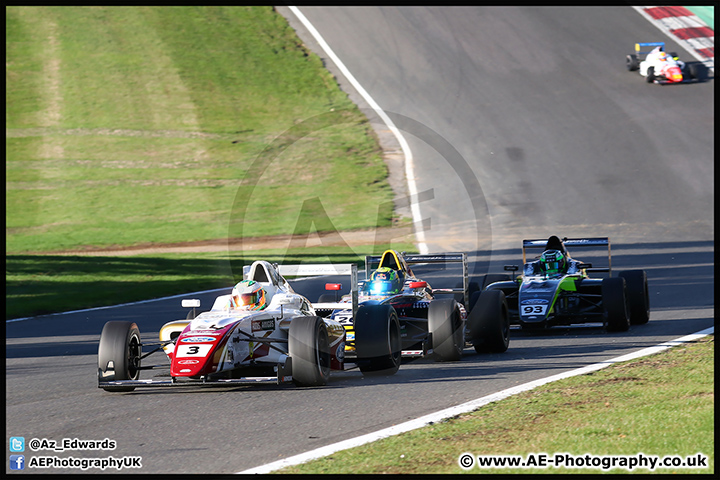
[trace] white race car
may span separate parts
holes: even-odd
[[[678,55],[674,51],[668,54],[664,50],[664,42],[649,42],[645,43],[636,43],[635,47],[636,53],[626,55],[626,66],[629,71],[638,71],[641,76],[645,77],[648,83],[667,84],[685,83],[699,78],[701,73],[700,69],[703,64],[687,64],[679,59]],[[644,47],[655,47],[651,50],[645,51],[640,50]],[[645,54],[645,60],[639,61],[639,56]]]
[[[231,294],[218,296],[210,311],[194,315],[200,300],[183,300],[183,306],[194,308],[186,319],[167,323],[159,331],[159,342],[143,344],[136,324],[129,321],[111,321],[106,323],[101,334],[98,352],[98,387],[108,391],[131,391],[138,387],[170,386],[198,384],[206,385],[248,384],[293,382],[299,386],[326,385],[331,370],[344,370],[346,330],[338,321],[317,315],[314,307],[304,296],[297,294],[283,276],[330,275],[352,275],[352,295],[357,300],[357,265],[278,265],[258,260],[244,269],[244,280],[237,285]],[[151,354],[162,350],[170,361],[170,378],[140,379],[140,371],[167,367],[167,365],[142,366],[141,361]],[[378,331],[367,332],[369,338],[386,338],[391,326],[378,324],[367,327]],[[241,298],[244,287],[259,294]],[[390,342],[386,340],[385,356],[392,357]],[[143,353],[143,346],[154,345],[154,350]],[[353,313],[358,309],[354,300]]]

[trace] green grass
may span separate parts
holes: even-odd
[[[305,201],[318,203],[337,230],[390,225],[393,214],[387,170],[368,120],[339,88],[318,57],[306,50],[284,18],[269,7],[6,7],[6,253],[47,252],[90,246],[128,245],[298,233],[313,227],[310,222],[300,222]]]
[[[696,343],[681,346],[635,361],[621,363],[593,373],[554,382],[427,427],[333,454],[328,457],[275,472],[297,474],[393,473],[412,474],[504,473],[602,473],[602,469],[552,468],[462,469],[458,464],[459,455],[467,452],[476,455],[518,455],[526,459],[529,453],[586,455],[621,455],[692,456],[699,453],[707,455],[709,468],[684,469],[674,468],[655,469],[653,473],[714,473],[714,336],[708,336]],[[650,473],[645,469],[635,469],[632,473]],[[611,473],[626,473],[628,470],[614,469]]]

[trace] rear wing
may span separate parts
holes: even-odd
[[[664,50],[665,46],[665,42],[647,42],[643,43],[641,42],[635,44],[635,50],[637,55],[642,55],[650,53],[655,47],[661,47],[661,50]],[[644,47],[653,47],[645,51],[640,50]]]
[[[277,265],[278,273],[284,277],[288,276],[299,277],[337,275],[348,275],[351,277],[350,282],[353,320],[356,316],[358,305],[358,277],[356,264],[305,264],[301,265]],[[329,303],[316,303],[312,304],[314,309],[325,309],[329,310],[340,309],[348,309],[348,303]]]
[[[464,306],[469,305],[468,280],[468,271],[467,254],[463,252],[454,252],[452,253],[424,254],[403,254],[403,259],[407,265],[420,264],[434,264],[461,263],[462,267],[463,285],[462,289],[458,288],[432,288],[433,294],[447,294],[462,293],[464,298]],[[382,259],[382,256],[377,256],[374,255],[365,257],[365,266],[366,278],[369,278],[369,273],[374,266],[378,265]]]
[[[607,246],[608,252],[608,268],[593,268],[588,270],[596,272],[602,272],[607,271],[611,276],[611,247],[609,237],[595,237],[593,238],[562,238],[562,244],[566,247],[602,247]],[[530,249],[545,249],[548,241],[547,239],[538,239],[534,240],[523,240],[522,255],[523,253],[523,264],[527,264],[526,255],[526,251]]]

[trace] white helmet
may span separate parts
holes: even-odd
[[[236,285],[232,291],[232,300],[236,308],[244,310],[261,310],[267,307],[265,291],[259,283],[253,280],[243,280]]]

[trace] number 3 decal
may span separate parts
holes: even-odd
[[[213,345],[203,344],[201,345],[180,345],[177,350],[176,357],[184,357],[199,356],[203,357],[207,355]]]

